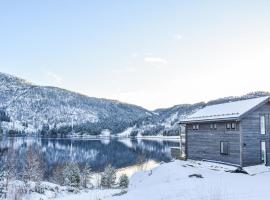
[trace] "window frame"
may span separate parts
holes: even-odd
[[[261,140],[260,143],[260,155],[261,159],[260,157],[261,163],[265,163],[266,165],[267,159],[267,149],[266,151],[267,146],[265,145],[267,145],[266,140]],[[263,152],[263,145],[261,144],[264,144],[264,154],[262,154]]]
[[[199,124],[192,124],[192,130],[194,131],[199,130]]]
[[[260,123],[260,133],[261,135],[265,135],[266,133],[266,116],[262,114],[260,116],[260,121],[259,119]],[[263,120],[262,119],[263,117]],[[263,125],[262,123],[263,122]]]
[[[236,130],[236,123],[235,122],[231,122],[231,130]]]
[[[210,126],[211,131],[212,130],[216,130],[217,128],[217,124],[215,123],[211,123]]]
[[[230,122],[226,122],[226,126],[225,124],[226,127],[224,128],[228,131],[237,131],[237,122],[236,121],[232,121]]]
[[[227,130],[231,130],[231,123],[229,122],[226,123],[226,128]],[[229,126],[229,127],[228,128],[228,126]]]

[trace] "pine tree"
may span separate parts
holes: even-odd
[[[81,180],[80,177],[80,170],[77,164],[68,164],[70,165],[66,165],[63,172],[63,176],[65,177],[64,181],[64,185],[74,187],[79,187],[80,185]]]
[[[109,165],[104,169],[106,170],[102,173],[101,180],[101,186],[105,188],[112,188],[115,183],[116,179],[116,170],[110,165]]]
[[[119,187],[123,188],[127,188],[129,184],[129,179],[127,175],[125,174],[124,174],[120,176],[119,183]]]
[[[92,173],[93,175],[91,167],[87,164],[81,169],[81,183],[82,187],[87,188],[88,184],[89,184],[92,177]]]

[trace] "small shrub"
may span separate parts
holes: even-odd
[[[127,188],[129,184],[129,179],[127,175],[125,174],[121,175],[121,176],[119,180],[119,187],[123,188]]]
[[[74,187],[79,187],[80,185],[81,180],[80,179],[80,170],[77,164],[68,164],[70,165],[66,165],[63,171],[63,175],[65,176],[64,183],[64,185]]]

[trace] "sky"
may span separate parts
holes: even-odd
[[[23,0],[0,0],[0,71],[18,76],[37,84],[55,86],[75,91],[89,96],[115,99],[125,102],[139,105],[151,110],[158,108],[162,108],[184,103],[192,103],[209,100],[221,97],[242,95],[254,91],[270,91],[270,0],[228,0],[224,1],[208,0],[165,0]]]

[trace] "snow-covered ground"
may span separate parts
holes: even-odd
[[[269,191],[270,169],[269,167],[261,166],[257,166],[244,169],[248,171],[252,171],[252,175],[227,172],[226,171],[235,169],[234,167],[204,162],[182,161],[177,161],[166,164],[164,164],[151,171],[139,172],[133,176],[127,194],[121,196],[106,198],[112,200],[182,200],[259,200],[264,200],[269,199]],[[188,177],[193,174],[203,175],[201,176],[204,178]]]
[[[212,163],[195,161],[178,161],[163,164],[151,170],[138,172],[131,177],[129,188],[126,194],[120,195],[121,190],[105,190],[95,189],[81,192],[77,194],[64,193],[57,196],[56,200],[69,200],[73,199],[80,200],[268,200],[269,193],[270,168],[262,165],[250,167],[243,169],[250,174],[234,173],[230,172],[236,169],[235,167]],[[37,198],[32,199],[36,200]]]
[[[98,189],[94,189],[96,190],[90,190],[83,192],[82,192],[78,194],[66,194],[56,198],[55,200],[100,200],[105,199],[114,195],[121,193],[121,190],[110,189],[104,190]]]

